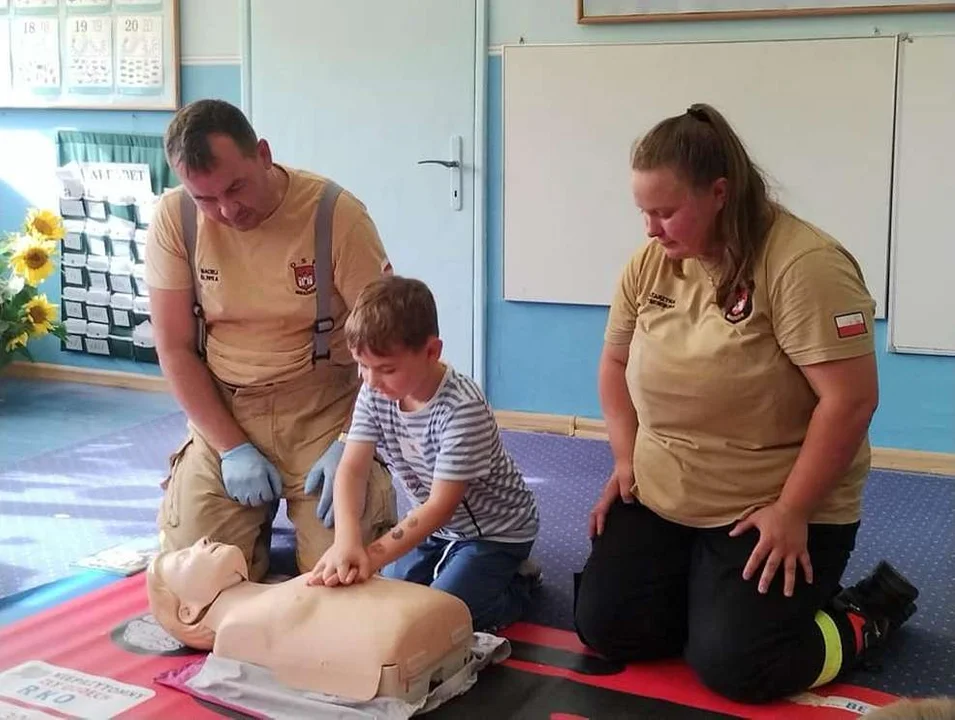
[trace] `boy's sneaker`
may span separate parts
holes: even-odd
[[[517,570],[517,575],[527,580],[531,588],[535,589],[541,586],[543,582],[543,576],[542,569],[539,563],[532,558],[527,558],[520,563]]]
[[[864,620],[862,627],[862,647],[859,653],[859,660],[862,665],[871,669],[878,669],[878,657],[885,645],[887,637],[896,630],[917,611],[915,601],[919,594],[918,590],[888,562],[882,560],[872,573],[854,585],[841,591],[832,601],[835,609],[857,615]]]

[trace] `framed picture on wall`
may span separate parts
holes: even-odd
[[[37,108],[135,110],[176,110],[180,104],[179,19],[178,0],[8,0],[0,2],[0,108]]]
[[[955,3],[942,0],[682,0],[674,10],[674,0],[576,0],[578,24],[637,23],[667,21],[720,20],[885,13],[900,13],[946,11],[955,10]]]

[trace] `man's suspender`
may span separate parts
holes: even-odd
[[[314,229],[316,301],[316,320],[313,327],[313,348],[312,361],[325,360],[330,357],[328,337],[334,326],[334,321],[331,315],[331,297],[333,284],[332,261],[332,239],[334,208],[342,189],[334,182],[328,180],[319,200],[316,211]],[[201,305],[199,276],[195,260],[197,236],[197,208],[189,194],[183,190],[181,194],[181,213],[182,231],[187,257],[193,276],[194,300],[193,312],[197,319],[197,350],[200,357],[205,358],[207,329]]]
[[[332,240],[334,208],[343,188],[329,180],[326,184],[316,210],[315,223],[315,269],[316,291],[316,320],[313,330],[313,363],[318,359],[327,360],[330,356],[328,339],[334,325],[331,307],[331,300],[333,284],[332,261]]]

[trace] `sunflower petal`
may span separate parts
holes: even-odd
[[[26,220],[25,227],[26,232],[40,239],[53,240],[61,240],[65,235],[65,229],[61,218],[50,210],[32,208],[29,212]]]
[[[52,258],[56,250],[56,241],[47,240],[27,234],[21,236],[16,240],[13,253],[10,258],[10,266],[16,274],[23,278],[29,285],[36,286],[50,275],[54,269]]]

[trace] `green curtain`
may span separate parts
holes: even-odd
[[[167,163],[164,152],[162,135],[61,130],[57,134],[58,165],[62,166],[72,161],[83,162],[104,162],[141,163],[149,165],[152,184],[154,194],[159,195],[165,188],[177,186],[180,182]]]

